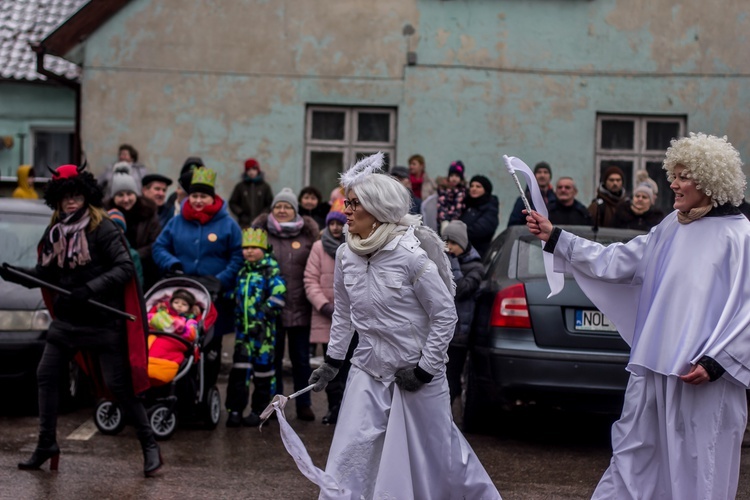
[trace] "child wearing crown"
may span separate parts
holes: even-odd
[[[232,368],[228,379],[226,406],[228,413],[227,427],[238,427],[242,425],[253,427],[260,425],[259,415],[270,402],[276,383],[274,363],[276,336],[276,319],[285,303],[286,285],[280,273],[279,267],[268,246],[268,235],[265,230],[247,228],[242,231],[242,251],[245,262],[239,272],[233,296],[236,304],[235,313],[236,337]],[[249,401],[249,384],[252,379],[254,386],[250,413],[243,419],[242,414]]]

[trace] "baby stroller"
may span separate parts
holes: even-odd
[[[213,305],[212,297],[207,288],[195,278],[181,276],[168,278],[156,283],[145,295],[147,311],[159,303],[168,299],[179,288],[185,289],[193,294],[202,313],[198,319],[198,334],[192,342],[188,342],[181,335],[149,329],[149,335],[169,338],[182,344],[184,348],[184,358],[177,369],[177,373],[170,382],[159,386],[153,386],[145,392],[145,404],[153,431],[157,440],[169,439],[177,427],[177,418],[203,421],[205,429],[214,429],[220,420],[221,412],[221,397],[219,391],[215,385],[208,387],[206,381],[204,352],[213,335],[213,325],[216,319],[216,310]],[[125,423],[120,405],[114,401],[104,399],[95,408],[95,424],[101,433],[111,435],[119,433],[124,427]]]

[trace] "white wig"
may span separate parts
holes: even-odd
[[[383,153],[379,152],[363,159],[358,162],[340,176],[340,181],[347,195],[350,191],[354,190],[362,207],[378,221],[398,224],[409,211],[411,204],[411,197],[407,188],[397,180],[382,171]]]
[[[696,188],[703,192],[712,199],[713,207],[729,203],[735,206],[739,206],[743,200],[746,187],[746,177],[742,170],[742,163],[739,153],[727,140],[726,136],[720,138],[712,135],[691,132],[689,136],[672,140],[663,163],[663,167],[667,172],[669,182],[674,182],[674,168],[678,165],[684,165],[686,176],[694,180]]]

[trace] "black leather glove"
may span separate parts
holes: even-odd
[[[331,318],[333,314],[334,310],[334,305],[330,302],[323,305],[320,310],[321,314],[329,318]]]
[[[721,377],[726,371],[717,361],[712,358],[707,356],[704,356],[696,363],[705,369],[709,377],[709,381],[711,382],[715,381]]]
[[[81,303],[87,302],[92,296],[93,294],[90,289],[86,286],[79,286],[81,287],[76,287],[70,290],[70,300]]]
[[[338,373],[339,369],[327,363],[323,363],[320,367],[313,371],[308,381],[308,384],[315,384],[312,391],[317,392],[323,391],[327,385]]]
[[[410,368],[404,368],[397,371],[394,376],[396,384],[403,390],[412,392],[419,390],[425,383],[429,383],[432,379],[434,377],[422,369],[418,366]]]

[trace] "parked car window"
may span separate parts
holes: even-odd
[[[45,216],[13,213],[0,213],[0,260],[15,266],[28,267],[35,266],[37,259],[37,247],[46,227],[49,222],[49,218]]]

